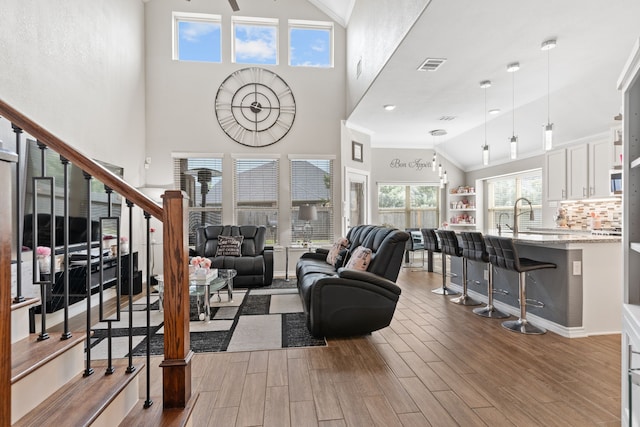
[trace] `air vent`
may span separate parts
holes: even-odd
[[[435,71],[447,60],[444,58],[427,58],[420,66],[418,69],[420,71]]]
[[[438,119],[441,121],[451,121],[455,119],[457,117],[455,116],[442,116]]]

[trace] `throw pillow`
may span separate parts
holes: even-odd
[[[360,246],[355,249],[350,258],[346,266],[347,269],[352,269],[366,271],[368,267],[371,260],[372,253],[371,249]]]
[[[344,266],[347,258],[348,252],[349,251],[345,248],[346,249],[341,249],[339,253],[336,258],[335,262],[334,267],[336,271],[340,268]]]
[[[341,237],[335,241],[327,255],[326,262],[331,265],[335,265],[337,258],[341,250],[347,247],[349,241],[345,237]]]
[[[241,246],[244,236],[218,236],[218,247],[216,252],[216,256],[233,256],[237,257],[241,256]]]

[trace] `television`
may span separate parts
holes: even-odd
[[[44,150],[46,177],[53,177],[53,188],[54,209],[51,213],[51,184],[46,181],[34,181],[34,177],[42,177],[42,151],[33,140],[27,139],[25,153],[23,159],[26,179],[22,187],[25,195],[23,205],[23,250],[34,250],[34,207],[37,213],[37,222],[38,232],[37,245],[51,247],[51,221],[54,217],[55,246],[63,246],[64,240],[64,168],[57,153],[50,149]],[[70,163],[68,169],[68,204],[69,226],[69,244],[87,243],[86,229],[88,206],[91,211],[91,241],[100,241],[100,217],[120,217],[123,197],[113,192],[109,200],[103,183],[94,178],[90,180],[91,205],[87,204],[87,181],[81,169]],[[116,221],[104,221],[102,235],[117,235]],[[97,160],[100,164],[122,178],[124,173],[123,168]],[[34,194],[37,206],[34,206]]]

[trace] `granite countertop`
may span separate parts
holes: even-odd
[[[507,233],[503,232],[502,237],[512,237],[516,243],[527,244],[559,244],[582,243],[612,243],[621,242],[622,240],[621,236],[614,236],[592,235],[588,233],[553,234],[547,233],[542,234],[534,232],[519,232],[515,238],[511,232]],[[487,233],[490,235],[497,235],[494,233]]]

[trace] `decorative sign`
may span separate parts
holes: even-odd
[[[393,169],[414,169],[417,171],[421,171],[424,169],[431,169],[432,165],[431,161],[427,161],[420,158],[408,161],[404,161],[398,158],[393,158],[389,165]]]

